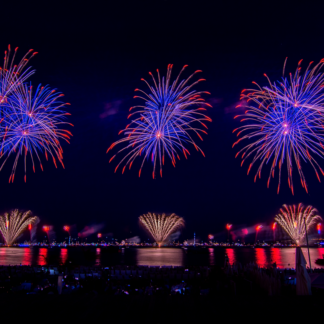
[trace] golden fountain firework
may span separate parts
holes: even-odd
[[[306,224],[307,231],[318,222],[322,221],[322,218],[317,214],[317,210],[311,206],[304,207],[301,203],[298,206],[294,205],[289,206],[285,205],[280,209],[280,213],[275,217],[275,221],[282,227],[296,244],[299,245],[303,242],[306,234],[305,227],[305,222]]]
[[[170,215],[162,214],[149,213],[141,216],[139,218],[140,223],[147,229],[154,239],[159,246],[166,241],[168,237],[178,229],[184,226],[184,219],[178,216],[174,213]]]
[[[37,221],[37,217],[31,215],[31,210],[24,213],[17,210],[15,210],[10,213],[5,213],[2,217],[0,214],[0,231],[5,241],[6,245],[12,245],[22,232],[27,229],[28,225],[33,224]]]

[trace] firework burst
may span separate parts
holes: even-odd
[[[282,227],[295,243],[298,245],[302,244],[306,234],[305,229],[305,222],[306,224],[307,231],[313,226],[323,219],[317,214],[317,210],[311,206],[304,207],[301,203],[298,206],[294,205],[289,206],[285,205],[281,208],[279,214],[275,217],[275,221]]]
[[[140,223],[147,229],[154,239],[159,246],[166,241],[170,234],[174,233],[178,229],[184,226],[184,219],[174,214],[169,215],[163,214],[148,213],[141,216],[139,218]]]
[[[10,213],[6,213],[2,216],[0,216],[0,231],[5,241],[6,245],[12,245],[15,241],[21,234],[25,230],[27,229],[28,225],[36,223],[38,218],[36,216],[32,216],[30,210],[24,213],[17,211],[19,210],[15,210]]]
[[[64,168],[63,159],[63,150],[60,143],[60,139],[64,140],[68,142],[72,134],[68,130],[62,129],[63,125],[70,124],[65,121],[65,115],[71,115],[63,110],[67,104],[60,101],[62,94],[56,92],[46,87],[39,86],[34,93],[32,87],[25,84],[18,87],[10,98],[10,106],[7,110],[3,110],[4,115],[0,123],[0,132],[1,152],[0,158],[3,161],[0,167],[0,171],[8,159],[11,155],[15,156],[14,163],[10,177],[8,182],[13,182],[19,158],[21,155],[24,160],[24,164],[25,174],[24,178],[26,183],[26,173],[27,157],[29,156],[34,171],[35,173],[35,161],[38,161],[41,169],[43,170],[40,154],[44,154],[46,159],[51,157],[56,167],[58,160]]]
[[[133,97],[144,100],[144,104],[129,108],[132,113],[127,117],[132,119],[131,123],[123,130],[118,134],[123,133],[125,137],[115,142],[108,148],[107,152],[118,144],[126,143],[125,147],[121,149],[118,153],[126,151],[125,155],[118,164],[114,171],[116,172],[119,166],[123,165],[122,172],[129,166],[129,170],[137,157],[143,156],[143,158],[139,172],[140,177],[142,168],[146,159],[151,159],[153,166],[152,176],[155,177],[155,170],[158,165],[162,177],[162,167],[165,161],[165,156],[168,156],[171,160],[174,167],[176,163],[176,158],[180,159],[181,151],[186,158],[190,154],[185,144],[192,144],[196,150],[204,154],[200,147],[197,145],[192,136],[195,135],[202,140],[202,133],[207,134],[203,128],[207,129],[205,122],[212,120],[203,113],[208,105],[200,95],[209,93],[205,91],[196,92],[193,87],[205,79],[200,79],[192,83],[188,83],[195,74],[202,71],[197,71],[190,75],[187,79],[180,81],[180,76],[186,66],[185,65],[173,83],[171,80],[172,65],[168,65],[167,73],[166,77],[161,77],[157,69],[157,79],[150,73],[154,85],[150,85],[146,80],[142,79],[148,87],[149,93],[137,89],[142,95]],[[114,155],[109,162],[113,160],[116,155]]]
[[[294,75],[290,74],[287,78],[283,77],[281,81],[272,83],[266,75],[269,83],[269,87],[261,87],[253,82],[259,89],[243,90],[241,96],[242,104],[246,109],[245,114],[235,116],[234,118],[240,117],[242,122],[248,122],[242,126],[234,130],[240,138],[234,143],[233,147],[243,140],[250,140],[251,143],[242,148],[236,155],[242,158],[241,166],[249,157],[253,158],[248,168],[248,175],[254,164],[258,164],[254,180],[261,177],[261,170],[266,163],[271,165],[267,184],[269,188],[271,177],[274,177],[277,166],[279,179],[277,191],[279,194],[282,167],[286,159],[288,178],[288,186],[294,194],[293,177],[292,179],[293,169],[296,164],[302,185],[307,192],[308,188],[302,168],[302,162],[308,163],[312,166],[319,181],[320,181],[320,173],[324,173],[316,159],[324,157],[324,129],[323,124],[324,100],[324,74],[319,72],[324,63],[323,60],[310,70],[311,62],[304,74],[301,74],[300,61]]]

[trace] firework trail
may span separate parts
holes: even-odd
[[[141,216],[139,218],[140,223],[147,229],[159,246],[164,242],[165,242],[170,235],[180,228],[184,226],[184,219],[174,214],[169,215],[163,214],[148,213]]]
[[[46,160],[51,157],[55,166],[57,167],[57,159],[64,168],[63,159],[63,150],[60,143],[60,139],[64,140],[68,142],[72,135],[70,131],[60,128],[68,124],[74,126],[65,121],[66,115],[71,115],[63,110],[68,103],[63,103],[59,100],[63,95],[52,90],[47,87],[38,86],[34,94],[32,87],[25,84],[16,89],[10,100],[10,109],[2,111],[4,115],[1,120],[0,127],[0,139],[1,147],[0,158],[3,162],[0,166],[0,172],[5,163],[11,155],[15,156],[14,163],[10,177],[8,182],[13,182],[18,161],[20,156],[23,156],[25,173],[24,179],[26,183],[26,176],[27,158],[29,155],[34,172],[35,172],[35,162],[38,161],[41,169],[43,170],[40,154],[44,152]]]
[[[37,222],[38,218],[36,216],[32,216],[30,210],[24,213],[17,211],[19,210],[15,210],[10,213],[6,213],[2,216],[0,216],[0,231],[5,241],[6,245],[12,245],[22,232],[27,228],[29,224],[33,224]]]
[[[9,44],[7,52],[5,51],[3,67],[0,67],[0,105],[3,110],[3,104],[7,104],[10,100],[10,96],[25,80],[31,76],[34,72],[30,67],[26,68],[26,67],[29,62],[30,58],[34,56],[38,52],[33,52],[33,49],[29,50],[25,56],[21,60],[17,65],[14,65],[14,62],[18,48],[18,46],[14,51],[12,58],[11,56],[11,48]]]
[[[303,241],[306,235],[305,228],[305,221],[306,223],[307,231],[313,226],[323,219],[317,214],[317,210],[311,206],[305,207],[301,204],[297,205],[299,206],[293,205],[288,206],[283,204],[283,208],[280,209],[280,213],[275,217],[275,220],[286,232],[297,245],[300,245]]]
[[[241,166],[250,156],[252,160],[248,168],[248,174],[254,164],[258,164],[254,180],[261,177],[262,167],[266,164],[271,164],[267,185],[269,187],[271,177],[274,177],[277,166],[279,179],[277,191],[279,194],[282,167],[286,159],[288,178],[288,185],[294,195],[293,180],[292,176],[293,168],[296,164],[302,185],[308,193],[308,190],[301,163],[308,163],[312,166],[319,181],[320,177],[319,173],[324,174],[316,159],[324,157],[324,128],[323,124],[324,102],[324,74],[320,73],[324,60],[322,61],[310,70],[311,62],[303,75],[301,72],[300,61],[294,75],[289,73],[289,77],[283,77],[281,81],[271,83],[266,75],[269,85],[268,87],[261,87],[254,82],[258,89],[242,90],[241,99],[246,110],[244,115],[238,115],[233,118],[241,117],[241,122],[248,122],[242,126],[235,129],[233,133],[237,132],[237,136],[242,136],[232,145],[234,146],[243,140],[250,140],[251,143],[242,148],[236,155],[242,158]]]
[[[158,164],[162,177],[162,167],[165,161],[165,156],[168,156],[171,160],[174,167],[176,163],[176,158],[180,159],[179,155],[182,151],[186,159],[190,153],[184,144],[192,144],[196,150],[204,154],[191,135],[195,135],[202,140],[202,133],[208,134],[202,127],[208,129],[204,122],[212,120],[204,114],[207,106],[212,107],[200,96],[203,94],[209,94],[209,92],[203,91],[198,92],[192,89],[196,85],[205,79],[200,79],[192,83],[188,83],[199,71],[194,72],[185,80],[179,81],[181,74],[186,67],[185,65],[173,83],[171,79],[172,65],[168,65],[166,77],[160,77],[159,69],[157,72],[157,80],[150,71],[153,82],[151,86],[146,80],[142,79],[150,89],[148,93],[138,89],[134,89],[143,95],[133,97],[143,99],[145,104],[136,106],[130,108],[131,113],[127,118],[133,118],[130,124],[118,134],[123,133],[125,137],[115,142],[108,148],[107,152],[118,144],[126,143],[125,147],[119,150],[117,154],[127,150],[125,155],[118,164],[115,171],[123,164],[122,172],[124,173],[127,165],[130,169],[135,159],[143,154],[143,158],[139,172],[140,177],[145,160],[151,158],[153,165],[153,169],[152,176],[155,177],[155,171]],[[116,154],[108,161],[111,162]]]

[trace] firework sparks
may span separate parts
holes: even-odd
[[[305,222],[306,224],[307,231],[316,224],[323,219],[317,214],[317,210],[311,206],[304,207],[301,203],[298,206],[294,205],[289,206],[285,205],[280,209],[280,213],[275,217],[275,221],[282,227],[295,243],[298,245],[302,244],[306,234],[305,229]]]
[[[226,228],[228,231],[232,228],[232,224],[226,224]]]
[[[31,76],[35,72],[30,67],[26,68],[29,61],[37,52],[33,52],[33,50],[28,51],[27,53],[16,66],[14,62],[18,48],[18,46],[14,51],[12,58],[11,55],[11,48],[9,44],[7,52],[5,51],[3,67],[0,67],[0,104],[2,109],[4,108],[3,105],[5,105],[10,101],[10,97],[14,92],[25,80]]]
[[[38,218],[36,216],[32,216],[30,210],[24,213],[17,211],[19,210],[15,210],[10,213],[6,213],[2,216],[0,216],[0,231],[5,241],[6,245],[12,245],[22,232],[27,229],[29,225],[36,223]]]
[[[69,226],[65,226],[64,225],[63,230],[68,232],[69,234],[70,230],[70,227]]]
[[[70,131],[61,128],[63,125],[70,124],[65,121],[65,116],[70,114],[65,112],[64,108],[67,104],[60,101],[62,94],[58,93],[46,87],[38,86],[34,94],[32,87],[24,84],[17,89],[11,97],[10,102],[10,110],[3,112],[4,117],[0,124],[0,134],[1,148],[0,159],[4,159],[0,167],[1,171],[5,163],[11,155],[15,156],[14,163],[10,177],[8,182],[13,182],[19,157],[23,155],[25,174],[24,178],[26,183],[26,174],[27,158],[29,155],[33,169],[35,173],[35,161],[38,161],[41,169],[43,170],[40,154],[44,152],[46,160],[51,157],[56,168],[58,160],[64,168],[63,159],[63,150],[60,143],[60,139],[64,140],[68,142],[72,135]]]
[[[149,89],[149,93],[136,89],[143,95],[133,97],[144,100],[144,105],[135,106],[130,108],[131,113],[128,118],[132,117],[134,119],[119,133],[123,133],[125,137],[115,142],[108,148],[107,152],[118,144],[126,142],[126,146],[118,151],[117,154],[126,150],[128,151],[115,168],[115,173],[120,165],[124,165],[122,171],[123,173],[128,165],[130,169],[135,159],[143,154],[143,158],[139,172],[139,177],[146,159],[151,159],[153,166],[153,171],[152,176],[155,177],[155,170],[159,165],[160,173],[162,177],[162,167],[165,161],[165,156],[168,156],[171,160],[174,167],[176,163],[176,158],[180,160],[181,151],[184,155],[186,159],[190,153],[184,144],[191,144],[204,155],[203,152],[193,139],[192,135],[196,135],[202,140],[202,134],[208,134],[203,128],[207,129],[205,122],[212,120],[204,114],[207,106],[211,107],[201,96],[201,95],[210,93],[205,91],[196,92],[193,87],[205,79],[200,79],[190,84],[189,81],[195,74],[202,71],[196,71],[185,80],[179,81],[180,76],[186,66],[185,65],[173,83],[171,83],[171,79],[172,65],[168,65],[167,73],[166,77],[161,79],[159,71],[157,69],[157,81],[150,72],[154,85],[153,86],[143,79]],[[109,162],[113,160],[116,155],[114,155]]]
[[[174,214],[169,215],[163,214],[148,213],[141,216],[139,218],[140,223],[147,229],[159,246],[166,241],[168,237],[178,229],[184,226],[184,219]]]
[[[271,166],[267,184],[269,188],[270,178],[274,176],[277,165],[279,181],[277,190],[279,194],[282,167],[286,159],[288,175],[288,184],[293,194],[294,192],[292,173],[294,164],[296,164],[302,185],[307,192],[308,190],[301,163],[306,161],[312,166],[319,181],[320,181],[320,173],[324,174],[316,159],[324,157],[324,136],[323,125],[324,97],[323,87],[324,81],[324,74],[318,72],[324,64],[324,59],[311,70],[309,65],[304,74],[301,74],[300,60],[295,75],[289,74],[289,77],[283,77],[281,81],[272,83],[266,75],[269,85],[268,87],[261,87],[254,82],[259,89],[243,90],[241,96],[246,110],[244,115],[238,115],[233,118],[241,117],[241,122],[249,122],[234,130],[238,136],[243,135],[232,145],[234,146],[243,140],[251,140],[251,143],[242,148],[235,156],[241,155],[242,161],[241,166],[251,156],[252,160],[248,168],[248,174],[254,164],[259,163],[254,180],[261,177],[261,170],[264,165],[270,162]]]

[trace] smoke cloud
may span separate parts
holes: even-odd
[[[139,236],[135,236],[130,238],[129,238],[124,241],[127,243],[134,243],[138,244],[142,241],[141,240]]]
[[[104,226],[104,224],[93,224],[95,225],[87,226],[80,232],[78,234],[79,237],[84,238],[89,236],[100,231]]]

